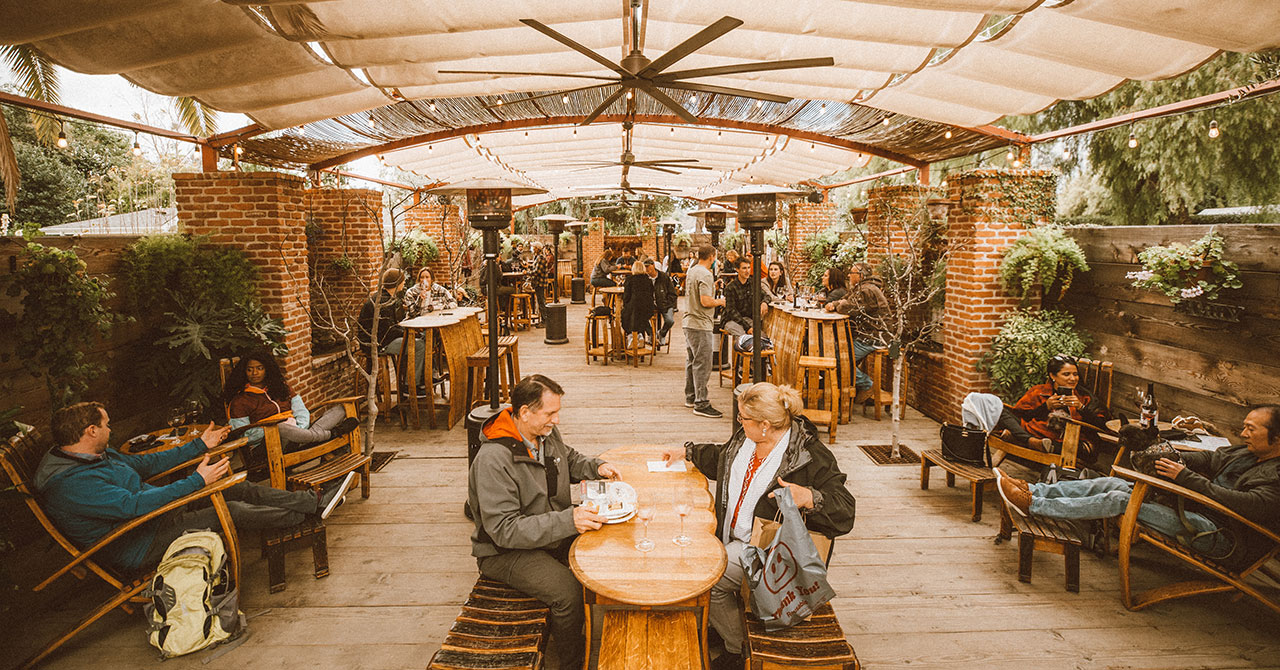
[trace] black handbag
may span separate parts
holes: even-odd
[[[987,446],[987,433],[981,429],[969,428],[953,424],[944,423],[940,429],[943,457],[950,461],[979,466],[991,467],[991,460],[989,450]]]

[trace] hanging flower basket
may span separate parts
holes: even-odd
[[[1191,299],[1215,300],[1222,289],[1234,289],[1242,287],[1237,265],[1229,261],[1222,260],[1225,244],[1221,236],[1212,230],[1190,246],[1179,243],[1148,248],[1139,253],[1138,258],[1143,266],[1142,270],[1127,273],[1126,277],[1132,280],[1135,287],[1161,292],[1175,304]]]

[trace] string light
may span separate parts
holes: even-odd
[[[629,89],[628,89],[626,93],[626,99],[630,101],[633,97],[633,91]]]
[[[430,102],[432,103],[429,103],[429,107],[430,111],[436,111],[436,105],[434,102]]]
[[[825,103],[821,103],[820,108],[820,112],[825,112],[826,107]]]
[[[503,99],[499,98],[497,100],[497,106],[502,106],[504,103]]]
[[[1216,138],[1220,136],[1220,131],[1216,120],[1211,120],[1208,130],[1208,136],[1211,138]]]
[[[244,150],[244,148],[238,145],[236,145],[234,149],[234,154],[238,157],[243,154]]]
[[[954,133],[950,130],[946,130],[944,134],[944,138],[947,139],[952,139]]]
[[[1023,164],[1020,158],[1015,158],[1015,159],[1012,163],[1012,167],[1017,168],[1021,168]]]
[[[1132,149],[1138,147],[1138,140],[1135,134],[1131,132],[1128,139],[1128,147]]]
[[[1064,146],[1062,153],[1063,160],[1070,160],[1072,155],[1070,147]]]
[[[135,157],[140,156],[142,152],[142,149],[140,145],[138,132],[135,130],[135,142],[132,149],[132,152]]]
[[[761,108],[763,104],[763,100],[756,100],[755,105],[757,109]]]
[[[56,143],[58,148],[63,149],[67,148],[68,144],[67,136],[62,122],[60,120],[60,128],[59,133],[57,137]]]
[[[1007,162],[1013,162],[1016,157],[1016,153],[1012,147],[1008,149],[1005,157]]]
[[[428,152],[431,153],[433,152],[433,145],[429,144],[428,147]]]
[[[563,104],[567,104],[569,100],[569,99],[566,93],[564,96],[563,94],[561,99]]]
[[[810,147],[810,151],[811,153],[815,151],[815,144],[813,143],[811,143]]]
[[[882,125],[885,126],[889,126],[890,124],[890,119],[886,116],[882,121]]]
[[[367,120],[368,127],[372,129],[376,127],[376,122],[374,116],[370,115]]]
[[[690,104],[693,105],[697,105],[698,103],[698,99],[696,94],[690,96]]]

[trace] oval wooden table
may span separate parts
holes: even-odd
[[[854,354],[847,316],[818,309],[797,309],[782,305],[772,305],[765,317],[765,330],[773,342],[777,369],[776,378],[780,384],[798,385],[800,381],[798,361],[801,356],[831,357],[837,361],[838,398],[844,398],[844,391],[855,386]],[[815,388],[806,403],[816,403],[820,397]],[[839,423],[848,423],[844,412],[840,412]]]
[[[656,545],[651,552],[639,552],[634,546],[644,535],[644,525],[636,518],[580,535],[571,547],[568,564],[584,588],[591,634],[587,637],[589,669],[597,667],[601,638],[625,636],[629,659],[627,667],[678,667],[660,665],[655,653],[693,654],[704,668],[709,666],[706,640],[709,591],[722,575],[727,561],[723,543],[715,536],[714,502],[705,477],[691,467],[687,472],[647,472],[647,461],[660,460],[661,445],[634,445],[611,449],[598,456],[619,469],[622,479],[636,489],[639,505],[654,508],[655,514],[648,527],[648,536]],[[672,648],[673,639],[648,639],[644,631],[660,630],[659,625],[645,626],[647,621],[669,625],[671,615],[691,611],[697,626],[695,649]],[[676,546],[672,540],[680,531],[680,520],[674,508],[682,495],[691,501],[692,511],[684,522],[685,534],[693,540],[689,547]],[[629,621],[628,631],[603,630],[609,623]]]
[[[398,323],[405,332],[405,343],[402,359],[401,380],[413,380],[412,363],[415,359],[418,333],[423,333],[424,353],[424,382],[432,392],[428,402],[428,424],[435,428],[435,407],[433,379],[436,338],[439,337],[450,379],[449,413],[446,422],[449,429],[467,412],[465,392],[457,392],[459,380],[464,380],[467,374],[466,357],[475,351],[465,351],[464,338],[459,331],[469,325],[468,320],[476,320],[475,329],[479,329],[477,315],[482,310],[477,307],[458,307],[425,314]],[[408,394],[412,425],[416,429],[420,427],[420,409],[416,389]]]

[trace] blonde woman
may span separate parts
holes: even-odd
[[[841,472],[833,454],[819,439],[815,426],[801,414],[803,407],[801,396],[794,388],[764,382],[751,385],[738,398],[738,414],[742,427],[724,444],[692,444],[662,452],[667,464],[684,457],[702,473],[716,481],[715,502],[718,535],[726,547],[728,562],[725,572],[711,591],[709,621],[725,642],[725,652],[712,664],[712,668],[741,668],[743,636],[741,590],[744,577],[741,560],[742,549],[749,543],[754,517],[773,519],[778,509],[771,493],[786,485],[805,518],[807,529],[833,538],[848,533],[854,525],[855,500],[846,487],[846,475]]]

